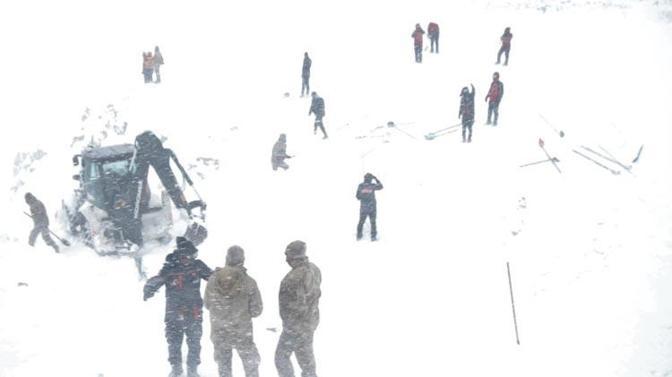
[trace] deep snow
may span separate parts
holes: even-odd
[[[4,217],[0,218],[0,376],[131,376],[168,375],[167,351],[163,334],[163,293],[145,303],[132,259],[99,257],[80,245],[55,256],[39,239],[35,249],[25,245],[31,222],[21,216],[23,192],[30,190],[45,202],[54,223],[60,203],[73,189],[72,138],[83,134],[100,136],[105,124],[129,124],[124,136],[109,129],[105,144],[128,142],[147,128],[161,134],[196,178],[198,190],[208,203],[209,237],[198,256],[212,267],[223,264],[226,247],[237,243],[247,250],[247,267],[261,288],[266,311],[255,322],[255,339],[262,355],[261,375],[274,375],[273,354],[280,326],[277,305],[278,283],[289,268],[284,262],[284,245],[295,239],[306,240],[310,257],[323,271],[322,321],[315,338],[320,376],[486,375],[547,376],[672,376],[672,277],[672,145],[670,101],[672,97],[672,30],[663,6],[644,2],[607,7],[577,1],[558,10],[539,10],[537,0],[522,3],[416,1],[402,5],[341,1],[337,3],[252,1],[233,6],[204,1],[182,4],[119,2],[109,3],[30,1],[0,5],[0,34],[7,36],[0,66],[0,122],[6,130],[1,146]],[[356,187],[367,170],[379,176],[386,188],[378,194],[380,242],[354,242],[357,214]],[[312,135],[307,100],[298,98],[302,52],[308,50],[313,60],[311,87],[326,99],[328,141]],[[473,82],[477,89],[474,143],[462,145],[456,132],[427,142],[425,133],[457,123],[460,88]],[[643,143],[644,151],[632,170],[616,176],[572,153],[578,146],[603,147],[627,163]],[[413,64],[411,34],[414,23],[441,25],[441,54],[425,54],[423,65]],[[486,107],[483,101],[493,70],[499,70],[505,87],[498,128],[484,126]],[[161,85],[144,85],[140,74],[141,52],[158,44],[165,57]],[[288,134],[289,172],[270,170],[270,150],[280,131]],[[499,35],[509,25],[514,35],[509,67],[494,67]],[[515,343],[505,262],[511,263],[521,343]],[[206,316],[201,371],[204,376],[216,376]],[[560,161],[561,175],[548,163],[521,169],[518,165],[545,158],[537,143],[539,137]],[[145,262],[148,274],[156,273],[170,247],[149,250]],[[47,154],[26,167],[14,172],[17,155],[41,150]],[[391,128],[373,129],[392,120],[415,138]],[[567,135],[562,139],[541,119],[540,114]],[[218,167],[196,161],[200,157],[218,159]],[[234,356],[234,374],[242,376],[241,364]]]

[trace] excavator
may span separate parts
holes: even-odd
[[[152,131],[145,131],[136,137],[134,144],[124,144],[102,147],[91,147],[73,157],[73,164],[79,168],[79,173],[72,177],[79,182],[71,203],[62,203],[68,220],[70,233],[101,255],[135,254],[148,241],[171,242],[172,231],[176,224],[170,202],[179,211],[178,223],[187,223],[184,236],[195,245],[202,243],[208,235],[204,225],[206,204],[196,190],[193,182],[173,151],[164,147],[160,139]],[[171,167],[171,160],[178,169],[183,179],[194,191],[198,199],[188,202]],[[150,166],[157,175],[162,186],[160,197],[153,197],[149,182]]]

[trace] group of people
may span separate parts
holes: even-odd
[[[158,46],[156,46],[154,50],[154,55],[150,52],[143,52],[142,56],[143,58],[143,67],[142,72],[144,79],[145,83],[161,83],[160,68],[164,63],[164,60],[162,55]]]
[[[414,41],[414,49],[415,59],[416,63],[422,63],[423,39],[425,32],[422,28],[419,23],[415,25],[415,29],[411,35]],[[429,22],[427,29],[427,33],[430,40],[430,53],[439,53],[439,28],[438,24],[434,22]]]
[[[161,287],[165,285],[166,301],[164,323],[171,367],[170,377],[180,377],[183,373],[181,346],[185,337],[187,345],[187,377],[198,377],[198,367],[200,363],[203,311],[203,305],[210,312],[211,337],[214,348],[214,356],[220,377],[230,377],[232,373],[232,353],[235,349],[241,358],[246,377],[258,377],[261,358],[254,341],[252,319],[263,313],[263,303],[257,283],[247,272],[245,265],[245,252],[241,246],[231,246],[227,251],[224,266],[213,271],[204,262],[197,258],[197,248],[185,238],[177,237],[175,250],[166,257],[165,264],[157,275],[149,279],[144,287],[144,300],[151,298]],[[294,373],[290,357],[294,353],[302,371],[302,377],[316,377],[316,364],[313,349],[313,337],[319,323],[319,302],[321,295],[321,271],[306,256],[306,242],[298,240],[288,244],[285,249],[285,259],[291,269],[281,281],[279,292],[279,310],[282,323],[282,331],[275,351],[275,365],[280,377],[293,377]],[[201,296],[200,285],[201,280],[207,281],[204,300]]]

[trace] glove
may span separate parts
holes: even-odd
[[[149,298],[153,297],[154,293],[148,288],[150,287],[145,287],[143,291],[143,301],[147,301]]]

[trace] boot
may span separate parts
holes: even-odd
[[[190,366],[189,368],[188,366],[187,377],[200,377],[200,376],[197,371],[197,366]]]
[[[54,245],[53,247],[56,253],[60,253],[60,249],[59,249],[58,245]]]
[[[181,365],[177,364],[173,364],[172,367],[169,377],[181,377],[183,373],[183,369]]]

